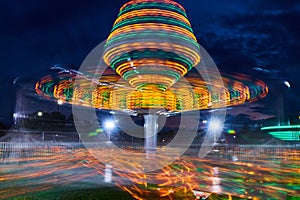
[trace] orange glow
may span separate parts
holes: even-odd
[[[142,24],[134,24],[121,27],[115,30],[111,33],[107,39],[108,40],[112,39],[111,38],[116,36],[122,33],[139,32],[141,32],[147,30],[159,31],[160,30],[165,30],[178,33],[180,34],[189,36],[192,39],[196,41],[197,41],[196,38],[193,33],[183,28],[173,25],[164,24],[156,23],[144,23]]]
[[[174,1],[170,0],[134,0],[130,1],[124,4],[120,9],[121,10],[122,10],[128,6],[134,4],[144,3],[149,2],[161,2],[176,6],[177,7],[184,11],[185,11],[184,7],[183,7],[179,4]]]
[[[188,19],[181,15],[177,13],[170,11],[166,10],[154,9],[142,9],[140,10],[135,10],[124,14],[117,18],[114,24],[115,25],[120,22],[126,19],[138,16],[138,17],[153,16],[163,16],[167,18],[174,18],[178,20],[182,21],[187,24],[190,25],[190,23]]]

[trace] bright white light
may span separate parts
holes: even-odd
[[[36,114],[40,117],[43,115],[43,112],[40,111]]]
[[[211,119],[209,123],[208,129],[212,131],[219,131],[223,129],[223,125],[220,120],[216,119]]]
[[[115,123],[112,121],[106,121],[105,124],[105,128],[108,129],[113,129],[115,127]]]
[[[58,105],[62,105],[63,103],[63,101],[59,99],[57,102]]]
[[[13,117],[16,118],[19,116],[18,113],[13,113]],[[299,118],[300,120],[300,115]]]
[[[287,81],[282,82],[289,88],[291,87],[290,83]]]

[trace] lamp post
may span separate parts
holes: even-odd
[[[63,101],[59,99],[57,102],[58,108],[58,112],[60,112],[60,105],[64,104],[63,103]]]
[[[43,115],[43,112],[42,111],[38,111],[37,115],[40,117],[44,116]]]
[[[43,118],[41,124],[42,138],[42,142],[44,142],[44,132],[43,127],[44,123],[44,119]],[[42,117],[43,116],[43,112],[42,111],[38,111],[37,114],[38,117]]]
[[[291,86],[289,82],[287,81],[282,81],[281,83],[280,81],[278,96],[277,110],[278,112],[278,125],[288,125],[290,124],[289,115],[287,121],[286,120],[286,110],[285,108],[287,104],[286,101],[287,103],[286,90],[286,86],[289,91],[291,87]],[[283,86],[284,84],[284,88]]]
[[[114,121],[113,121],[109,120],[111,121],[106,121],[104,127],[105,125],[105,129],[107,130],[108,139],[108,142],[111,142],[111,131],[115,126],[115,125]]]
[[[211,118],[213,119],[210,119],[208,126],[208,134],[213,134],[213,139],[214,143],[217,143],[218,134],[220,133],[223,128],[223,124],[221,120],[220,122],[220,120],[216,118]]]

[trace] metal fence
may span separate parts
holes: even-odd
[[[246,162],[251,161],[255,162],[258,161],[279,160],[277,161],[283,160],[287,160],[295,162],[300,164],[300,146],[296,145],[236,145],[216,145],[208,156],[213,157],[216,159],[229,159],[235,161],[242,161]]]
[[[83,145],[80,143],[24,143],[4,142],[0,142],[0,163],[16,159],[19,161],[23,161],[28,159],[29,158],[40,157],[52,155],[60,153],[66,153],[71,151],[75,149],[83,148]]]
[[[294,145],[222,145],[216,145],[209,154],[208,158],[221,160],[222,159],[228,159],[232,160],[236,159],[240,161],[254,161],[263,159],[272,160],[279,160],[286,159],[293,160],[300,163],[300,146]],[[25,143],[17,142],[0,142],[0,163],[6,161],[10,159],[16,159],[25,160],[29,158],[47,156],[62,153],[69,153],[76,149],[85,148],[83,144],[78,142],[76,143],[69,143],[35,142],[29,142]],[[143,151],[144,149],[143,145],[138,145],[130,146],[122,147],[125,150],[130,150]],[[201,146],[197,146],[192,147],[196,152]],[[97,142],[93,145],[96,148],[100,146]]]

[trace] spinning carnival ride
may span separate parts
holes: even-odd
[[[267,94],[267,87],[265,83],[259,80],[253,80],[249,77],[241,74],[229,75],[223,75],[219,78],[219,72],[212,69],[205,65],[205,60],[201,57],[200,46],[197,42],[183,7],[174,1],[168,0],[135,0],[129,2],[122,7],[104,47],[103,56],[99,54],[99,59],[104,61],[103,66],[90,66],[89,74],[78,73],[64,70],[56,76],[46,76],[36,83],[36,92],[46,98],[60,100],[66,103],[108,110],[129,111],[142,113],[151,108],[154,112],[163,110],[168,113],[217,108],[238,105],[248,101],[253,101],[263,97]],[[97,74],[99,68],[106,68],[105,74]],[[89,77],[99,77],[98,81]],[[79,84],[74,84],[75,80]]]
[[[97,55],[99,64],[92,64],[87,66],[84,72],[64,69],[55,75],[48,75],[36,83],[36,93],[45,98],[75,105],[103,110],[122,112],[136,115],[141,113],[145,119],[144,129],[145,147],[146,153],[155,151],[158,128],[158,114],[167,116],[199,110],[224,108],[254,101],[266,96],[269,90],[263,81],[254,79],[244,74],[220,74],[208,55],[197,42],[184,8],[176,2],[169,0],[132,0],[124,5],[121,9],[103,49]]]
[[[134,0],[125,4],[121,9],[103,49],[97,55],[97,64],[87,66],[85,71],[63,70],[55,76],[46,76],[36,83],[36,93],[44,97],[75,105],[90,107],[98,109],[125,112],[132,114],[143,114],[145,118],[145,135],[146,141],[151,139],[153,148],[156,147],[156,138],[151,136],[156,135],[158,115],[168,116],[182,112],[206,109],[214,109],[237,105],[262,98],[266,95],[268,90],[266,84],[259,80],[254,80],[247,76],[242,74],[228,75],[224,74],[221,76],[214,63],[202,47],[198,44],[186,15],[185,9],[176,2],[169,0]]]

